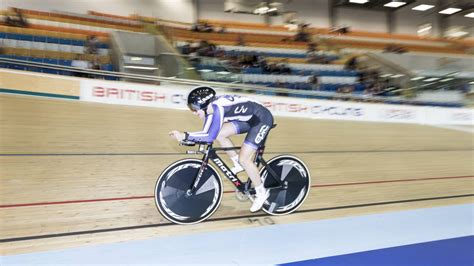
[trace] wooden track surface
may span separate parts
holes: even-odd
[[[0,95],[1,168],[0,187],[0,254],[15,254],[58,249],[89,244],[106,243],[198,232],[222,230],[264,225],[296,222],[415,208],[472,202],[474,174],[473,163],[473,134],[426,126],[402,124],[388,124],[300,119],[276,118],[277,128],[271,132],[267,145],[266,159],[281,153],[291,153],[303,159],[310,168],[313,186],[309,196],[298,212],[287,216],[271,217],[261,212],[253,215],[248,211],[250,203],[236,201],[230,182],[224,181],[225,192],[221,206],[208,222],[190,226],[171,225],[158,212],[154,204],[153,191],[157,176],[168,164],[185,157],[185,149],[166,136],[171,129],[199,130],[202,122],[188,112],[163,109],[110,105],[12,95]],[[243,137],[235,137],[236,143],[240,142]]]

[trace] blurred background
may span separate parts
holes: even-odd
[[[342,265],[473,265],[473,226],[474,148],[474,0],[297,0],[267,1],[245,0],[1,0],[0,5],[0,245],[1,264],[94,264],[175,263],[277,264],[469,236],[466,240],[434,250],[423,247],[418,250],[381,256],[378,261],[336,264]],[[275,115],[278,126],[270,135],[265,156],[269,158],[286,152],[303,159],[311,171],[312,187],[306,200],[299,210],[287,216],[272,216],[249,212],[249,202],[237,201],[231,182],[224,181],[223,203],[207,222],[188,226],[172,225],[155,208],[155,184],[162,171],[173,162],[191,156],[166,134],[172,130],[199,130],[203,122],[186,111],[186,95],[196,84],[216,87],[218,93],[244,94],[263,103]],[[465,264],[455,263],[460,258],[467,259]]]
[[[301,0],[297,1],[213,0],[179,0],[105,1],[99,5],[89,0],[66,2],[57,0],[37,1],[3,0],[0,7],[0,67],[4,68],[68,76],[158,84],[161,78],[224,82],[229,86],[250,85],[249,91],[264,94],[296,97],[454,107],[471,106],[474,83],[474,22],[474,2],[467,0],[406,0],[400,1],[378,0]]]

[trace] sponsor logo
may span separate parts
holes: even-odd
[[[452,114],[452,120],[457,121],[472,121],[473,118],[472,117],[471,113],[465,113],[457,112]]]
[[[214,97],[214,95],[212,94],[209,95],[203,98],[198,100],[197,102],[200,104],[202,104]]]
[[[241,184],[239,181],[235,176],[224,164],[219,158],[214,158],[213,160],[214,162],[226,175],[236,186],[240,186]]]
[[[300,164],[297,162],[293,160],[282,160],[276,165],[278,166],[289,165],[297,169],[303,177],[307,177],[307,174],[304,167]]]
[[[269,132],[267,131],[271,128],[267,125],[263,125],[260,129],[255,139],[255,141],[258,145],[265,137],[265,135]]]
[[[346,116],[359,117],[364,115],[363,108],[353,107],[331,106],[313,106],[311,109],[311,113],[316,114],[326,115],[333,116]]]
[[[278,112],[301,113],[310,113],[315,115],[336,116],[344,116],[359,117],[364,116],[364,109],[361,107],[355,107],[333,106],[321,106],[317,105],[311,106],[312,105],[301,104],[274,102],[267,101],[262,103],[265,107],[272,111]]]
[[[140,101],[151,102],[165,102],[167,98],[165,94],[158,93],[154,91],[139,90],[131,89],[124,89],[108,87],[99,87],[97,86],[92,89],[92,97],[103,98],[115,99],[122,100]]]
[[[244,113],[248,110],[248,108],[244,106],[239,106],[241,107],[237,107],[234,112],[235,114]]]
[[[401,109],[387,109],[384,114],[384,118],[388,119],[399,120],[411,120],[415,118],[415,112],[411,110]]]

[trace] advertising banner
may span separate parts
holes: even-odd
[[[448,124],[473,125],[473,111],[470,109],[414,106],[383,104],[362,103],[341,101],[320,100],[289,97],[269,96],[254,94],[246,94],[244,95],[259,101],[265,106],[276,116],[299,117],[304,118],[383,122],[430,124]],[[176,85],[168,84],[159,86],[120,82],[93,80],[82,80],[81,85],[81,100],[102,103],[180,109],[186,109],[186,97],[192,86]],[[237,94],[235,93],[217,89],[218,94]]]

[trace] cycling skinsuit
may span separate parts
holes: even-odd
[[[223,123],[230,122],[235,128],[236,134],[248,133],[245,139],[244,143],[257,150],[263,143],[266,136],[270,130],[273,124],[273,117],[271,113],[268,109],[258,102],[245,97],[225,95],[216,98],[211,104],[214,113],[206,115],[204,126],[202,131],[198,132],[190,132],[187,136],[187,140],[198,142],[205,142],[210,143],[214,141],[222,127]]]

